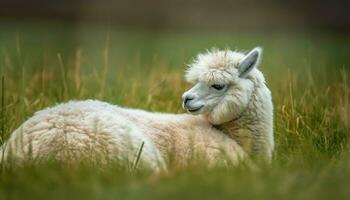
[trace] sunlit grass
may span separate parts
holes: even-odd
[[[350,181],[349,132],[350,128],[349,81],[348,43],[350,38],[325,36],[301,35],[278,35],[266,36],[238,34],[234,35],[225,34],[175,33],[127,32],[92,30],[85,28],[74,30],[61,30],[57,33],[44,28],[17,30],[10,26],[7,32],[0,33],[0,71],[3,78],[1,86],[1,138],[7,138],[11,132],[36,111],[48,106],[73,99],[98,99],[122,106],[146,109],[152,111],[181,113],[181,94],[190,86],[182,80],[185,66],[196,53],[210,47],[249,49],[257,45],[265,47],[261,68],[272,91],[275,111],[275,137],[276,147],[272,164],[252,170],[244,167],[208,169],[201,165],[192,166],[187,169],[172,169],[166,174],[154,174],[137,170],[131,172],[123,170],[114,164],[102,170],[92,166],[66,167],[52,163],[42,166],[27,166],[20,168],[2,170],[0,176],[0,199],[33,199],[42,198],[95,199],[99,198],[110,199],[129,198],[172,199],[189,198],[214,199],[220,198],[281,199],[327,199],[350,198]]]

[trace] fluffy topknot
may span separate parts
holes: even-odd
[[[193,63],[188,66],[185,77],[188,82],[205,82],[208,84],[226,84],[230,82],[234,77],[238,76],[238,70],[237,68],[240,62],[244,58],[245,54],[239,52],[228,50],[220,50],[214,49],[201,54],[200,54],[194,59]]]

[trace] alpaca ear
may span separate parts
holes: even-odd
[[[262,48],[258,47],[256,47],[247,54],[240,62],[238,68],[239,73],[239,77],[244,78],[248,75],[251,70],[258,66],[258,64],[259,64],[262,52]]]

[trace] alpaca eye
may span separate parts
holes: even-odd
[[[214,84],[210,87],[212,87],[217,90],[222,90],[225,86],[226,85]]]

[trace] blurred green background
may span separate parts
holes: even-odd
[[[22,123],[36,111],[48,106],[73,99],[98,99],[123,106],[140,108],[152,111],[183,113],[181,106],[181,95],[190,85],[184,82],[183,76],[186,66],[196,54],[212,47],[237,49],[245,51],[257,46],[265,48],[260,69],[265,75],[273,96],[275,119],[274,129],[276,147],[272,164],[259,166],[259,170],[248,169],[244,167],[207,169],[205,165],[191,166],[187,169],[171,168],[167,174],[154,175],[143,172],[128,173],[112,167],[102,170],[89,166],[67,168],[55,165],[41,166],[28,166],[0,170],[0,199],[102,199],[131,199],[135,198],[150,199],[242,199],[350,199],[350,150],[349,146],[350,120],[349,58],[350,54],[350,22],[349,1],[342,0],[332,1],[240,0],[201,1],[197,0],[164,1],[74,0],[49,1],[39,0],[26,1],[18,0],[1,0],[0,5],[0,74],[2,78],[1,101],[1,139],[5,139]]]

